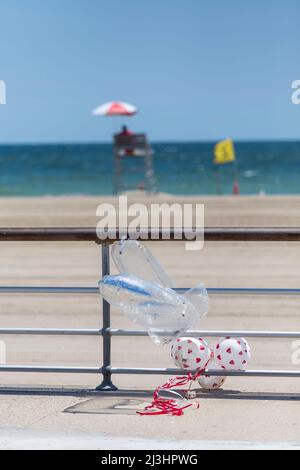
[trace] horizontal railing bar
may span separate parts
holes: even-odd
[[[76,373],[99,374],[103,373],[103,368],[95,367],[78,367],[56,366],[33,366],[11,365],[0,365],[0,372],[13,372],[26,373],[30,372],[49,373]],[[300,371],[263,370],[232,371],[218,370],[211,369],[204,372],[206,375],[219,376],[256,377],[300,377]],[[168,368],[137,368],[115,367],[108,367],[107,369],[113,374],[123,374],[168,375],[185,375],[190,372],[192,373],[196,373],[196,371],[191,371],[186,369]]]
[[[231,336],[229,337],[264,338],[300,338],[300,332],[283,332],[261,331],[221,331],[210,331],[191,330],[184,333],[184,336],[201,337],[224,337]],[[137,330],[115,329],[111,328],[108,332],[113,336],[147,336],[148,334],[146,330]],[[157,331],[157,335],[158,334],[166,336],[166,331]]]
[[[0,365],[0,372],[25,372],[25,373],[29,372],[50,373],[77,373],[79,374],[84,373],[91,374],[95,373],[97,374],[101,374],[104,368],[94,367],[78,367],[56,366],[33,366],[11,365]]]
[[[43,286],[39,287],[31,286],[0,286],[0,294],[8,294],[12,293],[17,294],[99,294],[99,290],[95,287],[49,287]]]
[[[0,231],[0,241],[91,241],[99,243],[113,243],[118,240],[124,238],[124,230],[117,228],[116,230],[112,229],[108,233],[104,230],[100,233],[101,237],[108,236],[108,238],[101,240],[97,234],[96,228],[2,228]],[[300,228],[243,228],[218,227],[204,229],[204,241],[296,241],[300,242]],[[203,229],[195,228],[184,228],[182,235],[180,229],[173,228],[169,229],[154,229],[148,228],[139,230],[139,235],[135,230],[126,234],[130,237],[141,240],[158,241],[164,240],[169,241],[178,241],[178,234],[180,234],[180,240],[186,241],[190,241],[194,239],[196,234],[201,236]]]
[[[296,296],[300,295],[300,289],[282,288],[208,288],[207,290],[210,295],[252,295],[283,296],[292,296],[292,295]],[[185,289],[179,288],[181,289],[177,289],[180,294],[182,290],[184,292],[189,289]]]
[[[102,335],[102,330],[96,329],[60,329],[38,328],[0,328],[0,335],[41,335],[58,336],[62,335],[63,336],[97,336]]]
[[[32,366],[10,365],[0,365],[0,372],[15,372],[26,373],[30,372],[49,373],[83,373],[92,374],[94,373],[99,374],[103,373],[103,368],[95,367],[77,367],[55,366]],[[221,376],[256,377],[300,377],[300,371],[263,370],[232,371],[216,370],[211,369],[204,372],[206,375]],[[191,371],[186,369],[166,368],[137,368],[115,367],[108,367],[107,370],[114,374],[124,374],[169,375],[185,375],[190,372],[194,373],[197,371]]]
[[[218,376],[255,377],[300,377],[300,371],[292,371],[270,370],[255,370],[239,371],[235,371],[215,370],[212,369],[205,371],[205,375]],[[137,368],[115,367],[109,367],[110,372],[113,374],[129,374],[162,375],[186,375],[190,372],[192,373],[196,373],[196,371],[190,371],[186,369],[166,368]]]
[[[63,329],[55,328],[57,329],[41,328],[0,328],[0,335],[38,335],[61,336],[102,336],[106,333],[115,336],[123,337],[126,336],[139,336],[146,337],[148,334],[146,330],[138,330],[116,329],[111,328],[105,329]],[[225,337],[229,336],[233,337],[272,338],[300,338],[300,332],[283,332],[261,331],[208,331],[192,330],[185,333],[186,336],[199,337],[199,336],[210,337]],[[156,334],[166,335],[165,331],[158,332]]]
[[[19,294],[82,294],[86,295],[93,294],[99,295],[99,291],[97,287],[51,287],[43,286],[39,287],[31,286],[0,286],[0,294],[12,294],[10,293]],[[207,290],[210,295],[250,295],[291,296],[295,295],[296,296],[300,295],[300,289],[280,288],[208,288]],[[181,293],[185,293],[189,288],[175,288],[176,292]]]

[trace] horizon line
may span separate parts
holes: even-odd
[[[161,140],[151,139],[149,143],[156,144],[213,144],[217,142],[221,141],[227,138],[231,138],[236,143],[264,143],[271,142],[286,143],[293,142],[295,143],[300,142],[300,138],[261,138],[239,139],[235,139],[231,137],[225,137],[217,139],[197,139],[181,140],[183,139],[173,140],[169,139],[165,140]],[[61,145],[112,145],[114,141],[110,140],[97,141],[91,140],[83,140],[73,141],[69,140],[63,141],[59,140],[57,141],[37,141],[33,142],[29,141],[10,142],[0,142],[0,147],[9,146],[34,146],[38,145],[42,146]]]

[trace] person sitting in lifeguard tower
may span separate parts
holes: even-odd
[[[129,136],[134,135],[134,133],[128,129],[126,125],[123,125],[120,133],[117,134],[117,136]]]

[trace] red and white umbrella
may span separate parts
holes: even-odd
[[[93,110],[92,114],[96,116],[100,115],[105,116],[116,116],[120,115],[127,116],[131,116],[137,113],[138,109],[134,106],[125,102],[109,102],[107,103],[102,105]]]

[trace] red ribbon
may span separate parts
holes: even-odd
[[[159,395],[162,390],[169,390],[175,387],[184,386],[191,382],[195,381],[197,378],[203,374],[204,370],[200,370],[194,375],[190,374],[190,373],[186,376],[176,376],[170,379],[164,384],[158,387],[155,391],[153,395],[153,400],[151,404],[145,408],[143,412],[136,411],[138,415],[145,416],[165,415],[168,414],[174,416],[182,416],[185,409],[195,405],[199,408],[199,403],[191,403],[180,407],[175,399],[169,399],[169,400],[161,398]]]

